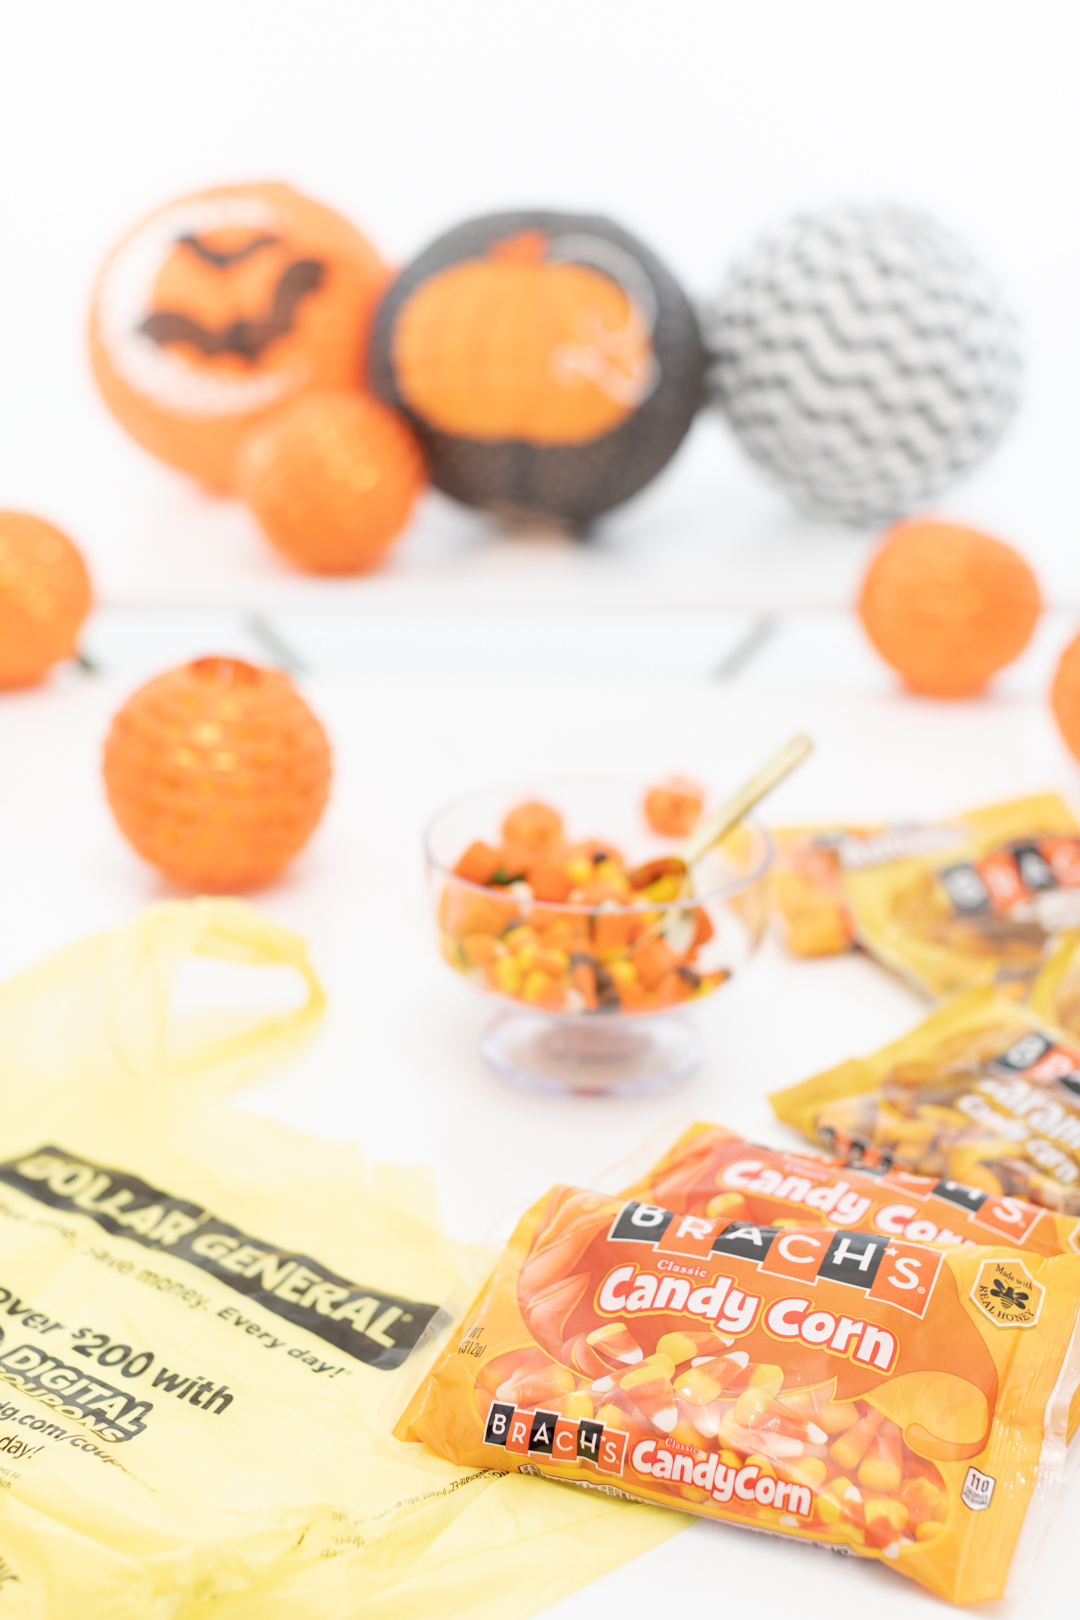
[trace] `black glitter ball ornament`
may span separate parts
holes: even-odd
[[[515,517],[540,518],[574,529],[638,492],[674,455],[702,401],[705,357],[695,313],[676,281],[654,255],[630,234],[601,217],[534,211],[490,215],[459,226],[430,245],[391,285],[378,307],[372,339],[371,380],[377,394],[407,415],[422,440],[436,487],[467,504]]]

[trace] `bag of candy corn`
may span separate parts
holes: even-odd
[[[810,1225],[785,1227],[673,1212],[655,1204],[559,1186],[524,1215],[489,1279],[412,1397],[394,1432],[458,1464],[523,1472],[670,1507],[879,1560],[952,1602],[990,1600],[1002,1594],[1025,1516],[1061,1474],[1069,1403],[1080,1372],[1076,1330],[1080,1293],[1080,1255],[1041,1256],[1007,1245],[936,1248],[869,1231]]]
[[[840,849],[840,882],[857,940],[878,959],[936,999],[972,983],[1015,981],[1021,993],[1028,987],[1050,937],[1080,923],[1080,827],[1059,796],[1047,794],[966,812],[954,826],[890,829],[877,837],[847,840]]]
[[[1001,996],[991,987],[975,987],[955,997],[906,1036],[864,1059],[852,1060],[770,1097],[778,1116],[842,1160],[860,1160],[868,1154],[928,1177],[949,1179],[994,1194],[1019,1198],[1069,1216],[1080,1215],[1080,1045],[1044,1020],[1033,1009]]]
[[[649,1171],[623,1190],[623,1195],[654,1203],[676,1212],[787,1227],[817,1222],[842,1230],[857,1229],[944,1247],[1001,1242],[1044,1256],[1080,1252],[1080,1216],[1062,1214],[1014,1196],[931,1175],[919,1175],[891,1162],[891,1155],[867,1145],[851,1153],[852,1162],[797,1154],[760,1146],[719,1125],[696,1122]]]

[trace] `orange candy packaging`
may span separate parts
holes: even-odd
[[[790,1196],[785,1207],[805,1224],[759,1224],[737,1213],[691,1214],[641,1200],[557,1186],[524,1215],[491,1276],[410,1401],[395,1431],[462,1465],[518,1471],[597,1488],[880,1560],[953,1602],[993,1599],[1002,1593],[1027,1509],[1060,1474],[1072,1398],[1080,1373],[1076,1328],[1080,1291],[1080,1254],[1023,1252],[1014,1244],[971,1244],[979,1213],[946,1199],[955,1243],[946,1249],[911,1241],[872,1226],[887,1206],[879,1185],[863,1173],[771,1155],[711,1127],[698,1127],[685,1141],[681,1202],[695,1201],[684,1174],[756,1157],[755,1178],[790,1161],[808,1170],[802,1212]],[[889,1199],[936,1210],[932,1190],[905,1187]],[[856,1224],[829,1226],[851,1190]],[[677,1149],[656,1170],[658,1185],[671,1184]],[[1050,1223],[1046,1246],[1064,1246],[1068,1235]],[[826,1191],[806,1209],[811,1184]]]
[[[890,1155],[864,1148],[865,1166],[776,1150],[750,1142],[720,1125],[696,1123],[684,1132],[666,1155],[624,1192],[676,1212],[787,1227],[817,1222],[842,1230],[853,1229],[943,1247],[1004,1243],[1046,1256],[1080,1252],[1080,1219],[1013,1196],[944,1178],[916,1174],[890,1162]]]
[[[1043,794],[968,811],[945,823],[865,827],[787,828],[774,833],[778,853],[770,883],[773,915],[787,947],[798,956],[826,955],[846,950],[855,942],[928,995],[939,997],[979,981],[1024,986],[1037,969],[1049,937],[1080,922],[1080,830],[1070,810],[1056,794]]]

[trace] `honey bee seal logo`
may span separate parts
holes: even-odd
[[[1043,1286],[1032,1278],[1024,1265],[1020,1261],[987,1260],[981,1265],[970,1295],[977,1307],[997,1325],[1004,1327],[1027,1327],[1035,1325],[1038,1320],[1045,1291]]]

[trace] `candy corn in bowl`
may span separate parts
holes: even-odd
[[[684,1013],[720,988],[744,965],[759,944],[765,921],[764,879],[773,853],[767,832],[744,820],[685,873],[678,841],[707,813],[707,793],[693,784],[576,779],[477,794],[442,811],[428,828],[426,851],[442,954],[451,967],[502,1008],[481,1043],[484,1056],[506,1079],[541,1090],[634,1093],[659,1089],[686,1077],[701,1062],[701,1046]]]

